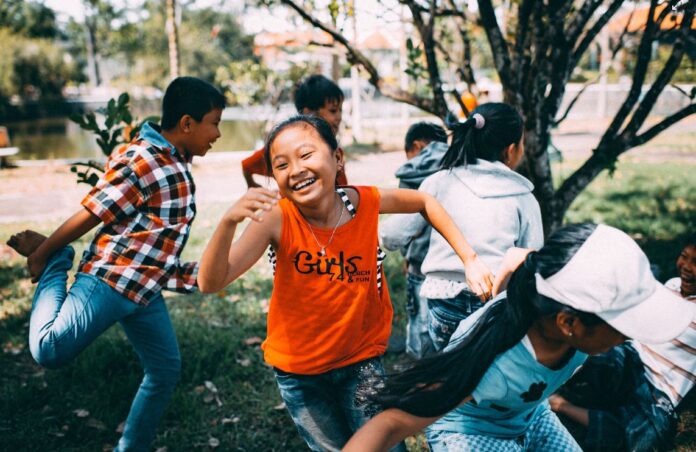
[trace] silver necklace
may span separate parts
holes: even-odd
[[[342,219],[344,211],[343,207],[343,203],[339,199],[339,208],[341,209],[339,218],[335,225],[333,229],[330,237],[326,245],[322,245],[319,241],[314,233],[312,225],[303,217],[300,211],[300,214],[307,225],[308,226],[313,238],[320,250],[318,253],[319,256],[322,257],[326,255],[326,249],[331,243],[333,239],[335,233]]]

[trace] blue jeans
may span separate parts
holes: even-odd
[[[467,291],[462,291],[456,297],[447,299],[428,299],[429,315],[428,331],[434,347],[438,352],[444,349],[449,342],[451,336],[458,326],[460,322],[482,307],[483,303],[473,292]]]
[[[407,353],[416,359],[421,359],[434,353],[434,348],[430,336],[428,327],[429,323],[428,304],[427,299],[420,297],[419,293],[424,280],[423,276],[415,274],[409,272],[407,276],[407,302],[406,306],[408,315],[406,346]]]
[[[157,426],[170,399],[180,375],[181,360],[175,335],[163,297],[159,295],[146,306],[136,304],[120,294],[100,279],[88,274],[78,273],[74,284],[66,291],[67,273],[71,267],[74,256],[73,247],[66,247],[52,256],[40,278],[33,300],[29,336],[29,344],[32,355],[39,364],[48,368],[58,368],[68,363],[103,332],[116,322],[120,323],[139,357],[144,370],[144,377],[130,409],[123,434],[117,446],[117,451],[148,450],[155,434]]]
[[[613,348],[607,353],[590,357],[581,370],[563,389],[562,393],[572,401],[589,409],[589,424],[585,438],[584,449],[588,451],[604,451],[627,450],[639,452],[658,450],[671,450],[676,433],[677,416],[670,400],[663,392],[657,389],[646,379],[644,367],[637,352],[628,343]]]
[[[356,431],[372,417],[380,412],[381,408],[370,401],[370,397],[382,380],[384,371],[380,358],[371,358],[345,367],[336,369],[317,375],[304,375],[289,373],[275,368],[276,377],[281,396],[300,434],[312,451],[339,451]]]

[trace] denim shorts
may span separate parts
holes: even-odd
[[[407,278],[407,300],[406,307],[408,315],[406,346],[406,350],[409,355],[416,359],[421,359],[434,353],[434,351],[429,332],[429,316],[427,299],[420,297],[419,293],[424,280],[424,276],[408,273]]]
[[[276,377],[281,396],[300,434],[310,448],[315,451],[339,451],[354,433],[382,409],[371,402],[371,396],[382,381],[384,371],[380,357],[375,357],[347,366],[316,375],[304,375],[289,373],[275,368]]]
[[[468,317],[483,306],[482,301],[473,292],[467,291],[462,291],[456,297],[447,299],[428,299],[429,316],[428,331],[434,347],[436,351],[440,351],[445,348],[460,322]]]

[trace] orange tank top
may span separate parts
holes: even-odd
[[[282,227],[280,243],[275,251],[276,257],[274,286],[269,306],[267,325],[267,337],[262,346],[265,359],[269,364],[287,372],[309,375],[319,374],[383,354],[391,331],[392,309],[386,281],[378,288],[378,282],[383,276],[377,262],[378,237],[379,193],[375,187],[354,187],[359,193],[360,201],[356,214],[350,221],[337,228],[325,256],[319,256],[320,249],[310,232],[309,225],[292,202],[286,199],[279,200],[282,216]],[[333,229],[314,228],[313,232],[321,244],[327,244]]]

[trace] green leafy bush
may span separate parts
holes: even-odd
[[[82,114],[72,114],[69,119],[78,124],[82,129],[95,134],[97,143],[104,155],[108,157],[116,147],[130,142],[136,135],[144,124],[149,121],[159,121],[158,117],[153,116],[147,117],[141,121],[137,121],[131,113],[129,103],[130,99],[128,93],[123,92],[117,99],[110,99],[105,108],[100,108],[93,112],[89,112]],[[99,162],[91,161],[77,163],[71,167],[71,171],[77,174],[78,183],[85,183],[91,186],[95,185],[99,179],[99,174],[105,170]],[[104,116],[103,126],[98,123],[96,113]]]

